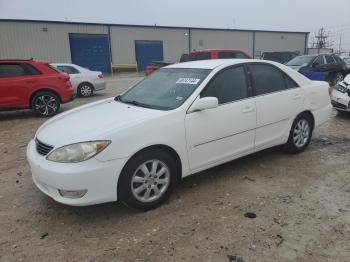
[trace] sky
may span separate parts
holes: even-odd
[[[297,31],[310,32],[310,43],[314,34],[320,27],[324,27],[330,34],[329,40],[337,50],[339,46],[340,36],[342,40],[342,49],[350,50],[350,0],[216,0],[107,0],[0,0],[0,19],[23,19],[80,22],[108,23],[127,24],[170,26],[183,26],[217,28],[271,30]]]

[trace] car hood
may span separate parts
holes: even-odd
[[[165,114],[166,111],[162,111],[134,106],[116,101],[112,98],[86,105],[60,114],[44,123],[38,130],[35,137],[42,142],[56,147],[79,142],[101,139],[108,139],[108,133],[115,130],[118,130],[132,127],[140,123]]]

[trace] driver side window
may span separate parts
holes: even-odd
[[[313,67],[321,65],[324,65],[324,56],[320,55],[322,56],[319,56],[315,59],[313,63]]]
[[[218,73],[214,78],[206,87],[201,93],[201,97],[218,97],[219,104],[223,104],[243,99],[248,97],[247,80],[246,82],[245,72],[243,66],[240,66],[227,69],[222,72]]]

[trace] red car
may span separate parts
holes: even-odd
[[[233,59],[231,58],[252,59],[249,55],[244,52],[239,50],[221,49],[209,49],[207,50],[203,50],[193,51],[189,54],[183,54],[181,57],[180,62],[193,61],[199,60],[218,59]],[[156,61],[147,66],[145,70],[145,75],[147,76],[154,72],[158,70],[162,67],[171,64],[169,63],[168,63]]]
[[[58,71],[49,65],[50,62],[30,60],[0,60],[0,110],[32,109],[37,114],[41,116],[52,116],[58,112],[61,104],[71,101],[74,97],[74,90],[69,80],[69,76],[66,74]]]

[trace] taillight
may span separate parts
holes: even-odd
[[[103,74],[99,74],[98,77],[99,78],[103,78]]]

